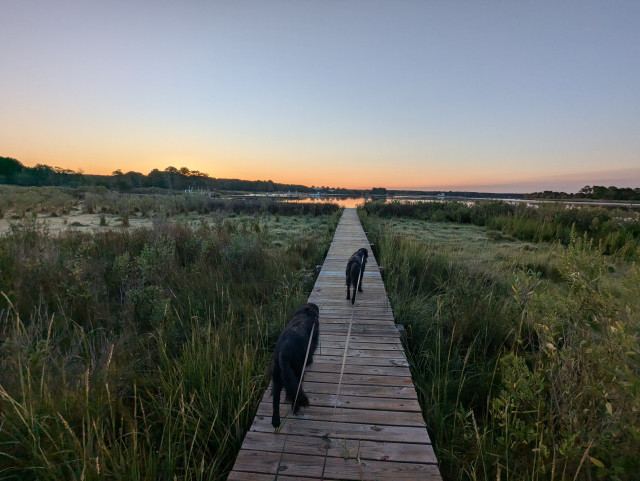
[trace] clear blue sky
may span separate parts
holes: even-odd
[[[545,189],[575,191],[587,184],[640,187],[640,1],[387,1],[312,0],[272,1],[48,1],[0,0],[0,155],[14,157],[29,165],[43,163],[94,173],[184,166],[218,176],[315,185],[526,192]]]

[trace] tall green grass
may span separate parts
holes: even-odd
[[[22,218],[28,215],[44,214],[59,215],[68,214],[77,202],[77,198],[73,196],[71,189],[51,187],[21,187],[4,185],[0,185],[0,218],[6,215],[9,218]]]
[[[385,266],[384,279],[397,322],[407,326],[407,353],[429,431],[446,480],[592,480],[636,480],[639,468],[640,410],[640,268],[637,264],[611,263],[590,238],[574,229],[550,272],[558,271],[558,276],[521,268],[523,261],[498,259],[504,248],[499,241],[461,247],[420,238],[419,223],[414,233],[399,229],[406,226],[402,219],[387,220],[361,211],[361,216],[380,264]],[[495,254],[495,262],[488,261],[487,249]],[[537,243],[536,249],[551,248]]]
[[[86,192],[82,194],[83,211],[87,213],[101,212],[112,214],[140,214],[147,217],[160,215],[166,217],[170,217],[192,213],[201,214],[207,214],[222,211],[236,213],[294,215],[326,215],[334,213],[340,209],[337,203],[328,202],[308,203],[290,203],[271,198],[241,199],[224,199],[188,194],[126,194],[99,190]]]
[[[403,217],[440,222],[444,221],[471,224],[488,227],[521,240],[537,242],[560,242],[565,245],[569,245],[572,228],[581,234],[586,233],[604,253],[610,255],[614,254],[627,260],[640,260],[640,212],[629,208],[610,208],[584,205],[579,207],[553,203],[528,206],[522,203],[517,204],[500,201],[486,201],[464,202],[458,201],[436,202],[418,202],[412,203],[395,201],[390,203],[378,202],[366,202],[362,209],[366,212],[384,217]]]
[[[21,219],[28,215],[47,214],[58,216],[68,214],[76,208],[87,214],[115,214],[123,216],[138,215],[145,217],[174,217],[187,214],[205,214],[216,213],[292,215],[331,215],[340,209],[336,202],[293,203],[280,201],[276,198],[234,199],[223,199],[194,194],[160,192],[139,194],[123,193],[109,190],[104,187],[85,187],[81,188],[59,187],[29,187],[0,185],[0,215],[9,214],[9,218]]]
[[[259,218],[228,219],[214,225],[204,221],[197,228],[158,220],[153,228],[95,233],[64,232],[55,237],[34,220],[12,225],[12,233],[0,240],[0,479],[30,480],[91,479],[171,480],[188,479],[216,480],[225,478],[269,380],[270,352],[289,315],[306,299],[313,285],[316,265],[323,259],[339,216],[300,217],[300,229],[275,239]]]

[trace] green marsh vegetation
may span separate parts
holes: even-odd
[[[188,223],[192,226],[198,226],[203,215],[209,223],[216,223],[222,218],[244,215],[265,215],[286,216],[305,215],[318,216],[334,212],[339,208],[333,203],[290,203],[267,197],[257,197],[253,199],[225,199],[209,197],[202,194],[177,193],[169,194],[158,189],[154,192],[143,194],[121,193],[99,186],[77,188],[65,187],[28,187],[0,185],[0,235],[10,231],[9,222],[27,218],[36,218],[46,225],[53,234],[72,226],[78,230],[98,232],[121,227],[152,227],[153,223],[163,219]]]
[[[211,197],[202,194],[176,193],[168,193],[160,189],[149,189],[150,192],[138,194],[113,191],[101,186],[79,187],[27,187],[7,185],[0,185],[0,213],[11,213],[13,219],[19,219],[32,214],[44,215],[48,214],[63,215],[75,210],[85,214],[127,214],[147,217],[158,216],[172,217],[182,214],[195,213],[200,214],[215,213],[221,211],[230,211],[238,213],[265,213],[289,215],[296,214],[307,214],[320,215],[336,208],[328,203],[288,203],[265,197],[258,197],[254,200],[248,199],[236,200]]]
[[[561,203],[553,203],[530,206],[524,203],[511,203],[499,201],[459,202],[420,202],[410,203],[394,201],[389,203],[369,202],[364,206],[364,210],[382,216],[408,217],[416,219],[477,225],[498,231],[505,235],[525,241],[558,243],[569,245],[572,228],[580,234],[586,233],[588,237],[603,254],[631,260],[640,257],[640,210],[624,207],[614,208],[594,206],[571,207]]]
[[[49,187],[31,188],[0,185],[0,218],[7,217],[14,220],[39,214],[43,215],[47,214],[57,216],[69,213],[77,203],[77,199],[73,196],[70,189],[63,189],[55,187]]]
[[[325,255],[340,214],[337,205],[291,207],[249,202],[222,206],[196,218],[150,214],[149,227],[106,229],[95,233],[69,229],[53,234],[41,220],[30,216],[11,222],[11,231],[0,238],[0,479],[129,479],[134,480],[225,479],[269,380],[270,351],[290,315],[307,297],[314,283],[315,269]],[[100,198],[93,208],[97,212],[111,208]],[[156,202],[174,205],[174,199],[160,199]]]
[[[424,205],[367,203],[359,212],[383,272],[396,320],[408,328],[407,352],[424,414],[445,480],[577,480],[636,480],[640,465],[640,309],[639,223],[638,212],[587,207],[569,210],[561,206],[545,206],[539,209],[488,202],[469,204],[450,202]]]

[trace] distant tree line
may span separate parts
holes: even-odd
[[[613,186],[608,187],[600,186],[591,186],[587,185],[578,192],[574,193],[557,192],[546,190],[542,192],[537,192],[530,194],[526,194],[524,198],[533,199],[581,199],[610,200],[625,201],[640,200],[640,188],[620,188]]]
[[[154,169],[146,175],[133,171],[124,172],[117,170],[110,175],[93,175],[41,164],[31,167],[25,166],[16,159],[8,157],[0,157],[0,184],[9,184],[25,186],[63,186],[67,187],[102,186],[115,190],[126,192],[142,192],[146,189],[166,189],[178,191],[201,190],[216,192],[223,191],[272,192],[293,192],[304,193],[327,192],[362,195],[363,191],[358,191],[325,187],[310,187],[302,185],[277,183],[270,180],[251,181],[236,179],[220,179],[211,177],[205,173],[183,167],[179,169],[171,166],[163,170]]]

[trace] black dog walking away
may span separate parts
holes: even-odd
[[[346,299],[352,299],[352,304],[355,303],[356,291],[357,286],[358,292],[362,292],[362,280],[368,256],[368,250],[365,248],[361,248],[349,258],[346,269],[346,280],[347,292]],[[353,296],[350,296],[350,287],[353,286]],[[358,279],[360,280],[358,284]]]
[[[286,399],[292,403],[293,413],[298,412],[300,406],[309,406],[309,401],[307,396],[300,386],[299,393],[298,388],[301,381],[305,357],[311,334],[312,335],[307,362],[307,366],[313,362],[313,355],[318,343],[319,321],[319,309],[317,305],[312,303],[306,303],[296,311],[277,341],[273,359],[272,373],[273,385],[272,389],[273,399],[273,407],[272,424],[276,429],[280,424],[280,415],[279,411],[281,390],[284,386],[286,394]]]

